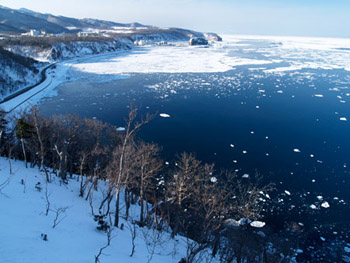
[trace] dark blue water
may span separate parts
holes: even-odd
[[[344,239],[349,238],[350,212],[349,208],[350,194],[350,121],[341,121],[342,116],[350,120],[350,89],[344,89],[350,82],[350,78],[347,72],[342,70],[306,70],[284,75],[268,75],[259,70],[250,70],[246,67],[240,67],[232,71],[221,73],[195,74],[191,73],[171,74],[136,74],[127,79],[118,80],[107,83],[71,82],[60,87],[58,96],[43,102],[39,109],[46,114],[55,114],[76,113],[84,117],[92,117],[123,127],[130,102],[140,107],[140,114],[157,113],[156,117],[139,133],[139,138],[157,143],[163,147],[162,157],[167,161],[173,160],[175,155],[184,151],[196,153],[197,157],[206,162],[214,162],[218,170],[224,168],[235,169],[238,175],[260,173],[266,182],[274,182],[277,188],[273,206],[266,210],[266,220],[282,227],[287,220],[303,223],[307,229],[313,229],[317,226],[317,235],[332,239],[340,235]],[[158,113],[169,113],[171,118],[161,118]],[[321,204],[326,200],[331,208],[322,208]],[[309,208],[313,203],[318,209]],[[291,195],[285,194],[286,189]],[[317,98],[316,94],[323,94]]]

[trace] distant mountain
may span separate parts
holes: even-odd
[[[22,33],[27,32],[31,29],[44,30],[48,33],[76,33],[85,29],[91,28],[94,29],[113,29],[116,27],[121,27],[136,28],[137,34],[146,35],[159,34],[164,35],[164,38],[168,40],[187,40],[192,37],[203,37],[203,34],[195,31],[177,28],[162,29],[157,27],[147,26],[136,22],[132,23],[121,23],[89,18],[79,19],[62,16],[57,16],[50,14],[45,14],[37,12],[24,8],[16,10],[5,7],[0,5],[0,32],[9,32]]]
[[[67,28],[75,28],[79,29],[88,28],[105,29],[109,29],[113,27],[146,27],[139,23],[129,23],[125,24],[108,21],[89,18],[79,19],[61,16],[57,16],[50,14],[44,14],[36,12],[21,7],[18,11],[47,21],[48,22]]]
[[[40,30],[44,30],[49,33],[56,33],[54,34],[62,33],[66,33],[70,32],[66,28],[54,23],[50,22],[47,20],[36,17],[27,12],[26,13],[16,10],[5,8],[1,6],[0,9],[0,30],[3,32],[13,32],[22,33],[27,32],[31,29]]]

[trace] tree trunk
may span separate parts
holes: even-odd
[[[125,200],[126,210],[125,217],[126,215],[126,219],[127,221],[129,216],[130,200],[130,193],[125,187]]]
[[[144,218],[144,205],[143,190],[143,181],[141,178],[140,194],[140,206],[141,210],[140,211],[140,223],[143,224]]]
[[[59,177],[64,181],[68,180],[67,179],[66,172],[67,174],[67,162],[66,164],[67,158],[67,146],[65,142],[64,144],[62,153],[60,153],[60,158],[59,173]]]
[[[116,204],[115,215],[115,219],[114,226],[117,227],[119,226],[119,209],[120,195],[120,191],[117,187],[116,196]]]
[[[44,170],[46,177],[46,181],[49,182],[50,182],[50,177],[46,168],[44,164],[44,148],[40,132],[39,127],[37,115],[37,112],[35,108],[34,111],[34,115],[35,127],[38,139],[40,146],[40,168],[41,166]]]
[[[25,167],[28,168],[27,163],[27,159],[25,150],[24,139],[23,138],[19,139],[21,140],[22,150],[25,162]]]

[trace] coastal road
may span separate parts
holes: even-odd
[[[34,85],[27,87],[16,92],[6,97],[1,101],[0,100],[0,105],[13,99],[27,92],[40,85],[44,82],[46,81],[47,77],[46,73],[48,69],[53,68],[54,68],[56,63],[52,63],[46,67],[41,71],[41,78],[39,82]],[[47,84],[42,88],[38,91],[33,94],[14,107],[10,110],[7,112],[10,112],[14,110],[21,105],[30,99],[34,96],[41,92],[45,89],[50,86],[52,82],[52,78],[51,78],[48,84]]]
[[[46,74],[48,70],[60,67],[61,65],[65,65],[69,68],[74,64],[88,61],[92,59],[101,58],[119,55],[124,54],[128,54],[131,50],[122,50],[115,52],[108,52],[99,54],[95,54],[87,55],[53,63],[44,68],[41,72],[41,80],[36,84],[22,89],[6,97],[0,101],[0,107],[3,106],[8,113],[13,111],[43,91],[51,86],[60,84],[53,80],[57,72],[53,75]],[[33,93],[29,92],[36,88],[38,89]],[[23,96],[23,98],[20,97]]]

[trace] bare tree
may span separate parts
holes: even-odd
[[[113,238],[112,236],[113,228],[114,227],[111,227],[107,229],[106,234],[107,242],[105,246],[101,247],[97,255],[95,255],[95,263],[99,263],[100,261],[100,256],[103,255],[103,251],[108,247],[109,247]],[[109,214],[109,219],[110,225],[112,225],[112,221],[110,216]]]
[[[3,194],[2,191],[10,182],[11,176],[9,176],[6,180],[1,183],[0,184],[0,194]]]
[[[156,191],[155,186],[155,179],[162,167],[162,163],[159,159],[159,155],[160,149],[157,145],[149,143],[141,142],[137,146],[137,151],[134,160],[136,167],[135,175],[133,180],[136,188],[139,189],[140,205],[140,224],[142,225],[144,222],[144,214],[145,198],[146,192],[152,193],[152,192]],[[147,210],[147,216],[148,214],[148,208]]]
[[[55,209],[57,208],[50,210],[53,211],[55,214],[55,216],[52,228],[54,228],[60,223],[61,223],[66,216],[65,213],[68,208],[69,207],[62,207]]]
[[[46,207],[46,211],[45,215],[47,216],[50,210],[50,208],[51,204],[49,199],[50,195],[48,191],[48,183],[46,180],[45,189],[45,193]]]
[[[126,221],[127,223],[127,227],[130,232],[131,236],[131,250],[130,257],[134,257],[133,256],[135,252],[136,244],[135,246],[135,241],[137,234],[136,228],[136,224],[135,222],[129,223],[131,222]]]
[[[119,148],[115,153],[113,157],[117,159],[117,166],[118,170],[114,175],[113,182],[116,187],[115,194],[116,199],[115,216],[114,226],[118,227],[119,223],[120,197],[120,192],[124,184],[125,186],[125,163],[127,160],[125,157],[127,151],[127,147],[133,140],[135,134],[141,127],[149,122],[153,117],[147,113],[146,117],[141,119],[141,121],[136,121],[137,113],[138,110],[131,104],[130,111],[128,115],[128,119],[126,121],[126,128],[124,136],[122,140],[122,144]]]

